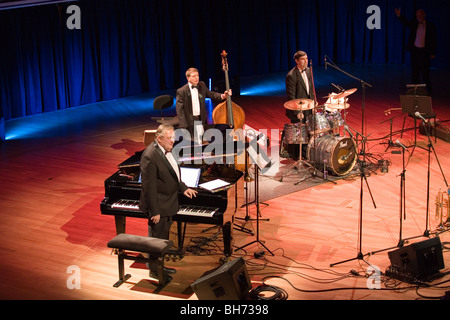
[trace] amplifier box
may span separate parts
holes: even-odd
[[[431,135],[436,137],[444,141],[449,142],[450,142],[450,129],[448,126],[444,125],[439,121],[437,121],[436,125],[431,124],[427,126],[429,127],[427,128],[431,128]],[[426,135],[427,133],[423,124],[424,123],[420,123],[419,127],[419,131],[421,135]]]
[[[390,269],[394,272],[402,276],[402,278],[425,279],[439,272],[439,270],[445,268],[444,263],[441,243],[439,237],[435,237],[427,240],[409,245],[387,253],[391,263]]]

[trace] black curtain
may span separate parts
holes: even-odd
[[[408,31],[396,18],[393,8],[400,7],[407,18],[413,18],[415,9],[421,7],[427,11],[428,18],[438,26],[438,57],[434,64],[443,64],[447,50],[449,2],[437,0],[420,1],[400,0],[233,0],[222,1],[201,0],[83,0],[70,3],[0,11],[1,53],[0,72],[0,101],[3,115],[6,120],[107,100],[144,93],[175,89],[186,82],[184,71],[191,66],[198,67],[202,79],[223,77],[220,53],[227,50],[231,77],[264,74],[289,70],[293,65],[292,55],[299,49],[306,51],[316,65],[322,65],[325,54],[338,63],[380,63],[404,64],[409,62],[405,46]],[[81,8],[81,30],[69,30],[66,26],[68,15],[65,10],[72,3]],[[381,30],[370,30],[365,24],[370,15],[366,12],[369,5],[377,5],[381,10]]]

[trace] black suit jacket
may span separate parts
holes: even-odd
[[[425,45],[426,50],[429,55],[436,55],[436,27],[432,22],[426,21]],[[407,44],[407,49],[410,51],[414,50],[415,46],[414,45],[416,38],[418,23],[417,19],[409,20],[402,16],[398,17],[398,18],[405,26],[409,27],[410,31]]]
[[[192,136],[194,125],[192,99],[189,84],[188,82],[187,84],[177,90],[176,95],[176,109],[177,115],[179,119],[179,128],[183,128],[188,130]],[[210,91],[205,84],[206,83],[200,81],[198,85],[199,100],[200,106],[200,115],[202,123],[205,126],[207,123],[207,117],[205,101],[206,98],[210,98],[215,101],[221,101],[221,94],[216,92]]]
[[[310,68],[306,68],[306,74],[308,79],[309,85],[309,95],[306,89],[306,85],[302,77],[300,72],[296,66],[291,70],[290,70],[286,77],[286,90],[287,96],[289,100],[302,99],[309,99],[314,100],[314,89],[312,77],[311,70]],[[293,121],[298,122],[297,114],[300,112],[286,109],[286,116]],[[311,110],[304,112],[305,118],[310,114],[313,114]]]
[[[141,157],[140,167],[141,173],[141,182],[140,211],[148,212],[149,216],[161,215],[161,217],[167,217],[177,214],[179,207],[178,197],[180,192],[185,192],[188,188],[183,182],[179,182],[176,174],[166,157],[155,141],[148,146],[144,151]]]

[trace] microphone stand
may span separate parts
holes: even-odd
[[[360,165],[360,183],[360,195],[359,236],[358,252],[356,257],[351,259],[346,260],[331,264],[330,265],[331,268],[335,265],[347,262],[354,260],[361,260],[370,265],[364,258],[364,254],[362,252],[362,235],[363,205],[363,199],[364,181],[367,186],[375,208],[377,207],[374,200],[369,186],[367,180],[365,173],[366,159],[366,151],[367,137],[365,137],[365,93],[366,87],[371,87],[373,86],[364,81],[344,71],[335,65],[329,63],[325,60],[325,66],[329,65],[330,66],[348,76],[360,82],[362,89],[362,124],[361,135],[362,139],[361,143],[362,147],[360,154],[363,156],[363,160],[359,161]]]
[[[431,156],[431,151],[433,151],[434,155],[439,167],[444,180],[444,182],[448,190],[449,187],[444,173],[441,166],[439,159],[438,159],[436,151],[432,142],[431,133],[427,124],[425,120],[421,119],[427,134],[428,142],[428,153],[427,176],[427,194],[426,217],[426,227],[423,236],[425,237],[429,237],[429,229],[428,231],[429,223],[429,215],[430,181],[430,176]]]
[[[405,239],[402,238],[403,220],[406,220],[406,202],[405,204],[406,197],[406,193],[405,189],[406,185],[406,175],[405,152],[406,148],[402,147],[402,171],[400,174],[400,210],[399,219],[400,223],[399,232],[399,241],[396,247],[392,247],[383,249],[376,251],[370,253],[370,255],[385,251],[403,247],[404,243],[408,240],[415,238],[416,237]]]
[[[445,183],[448,190],[448,184],[443,171],[435,150],[432,141],[431,135],[429,131],[425,120],[422,119],[426,132],[428,139],[428,153],[427,176],[427,194],[426,217],[426,225],[425,230],[423,234],[405,239],[402,239],[402,211],[400,214],[400,238],[397,247],[402,247],[406,240],[414,239],[421,237],[430,237],[429,226],[429,210],[430,176],[431,154],[432,149],[438,164]],[[405,192],[404,188],[405,172],[404,147],[402,147],[403,151],[403,168],[402,177],[401,204],[401,210],[403,207],[404,213],[404,219],[406,220]],[[395,248],[395,247],[380,250],[370,253],[373,254]],[[403,196],[403,202],[402,200]]]

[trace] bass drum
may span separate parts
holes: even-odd
[[[357,160],[357,152],[355,144],[351,138],[331,135],[324,135],[317,137],[312,137],[308,144],[307,153],[307,158],[312,164],[318,168],[323,168],[324,163],[325,164],[329,172],[334,175],[340,176],[344,176],[351,172],[355,165]]]

